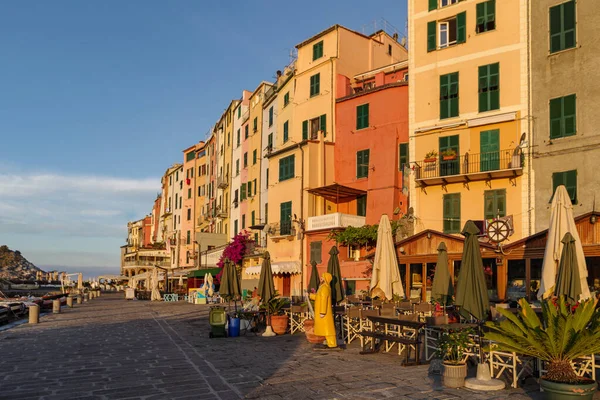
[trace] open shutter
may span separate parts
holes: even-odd
[[[569,195],[573,204],[577,203],[577,170],[573,170],[569,171],[563,173],[566,188]]]
[[[436,35],[437,33],[437,22],[435,21],[429,21],[427,27],[427,50],[428,52],[435,51],[437,47]]]
[[[576,134],[576,95],[570,95],[563,98],[563,107],[564,129],[564,136],[568,136]]]
[[[323,136],[325,136],[326,130],[326,114],[320,116],[320,129],[323,133]]]
[[[455,117],[459,115],[459,77],[458,72],[456,73],[450,74],[448,79],[449,87],[450,104],[449,115],[451,117]]]
[[[449,79],[449,75],[441,75],[440,78],[440,119],[444,119],[449,117],[449,109],[448,105],[449,101],[448,99],[449,95],[449,87],[448,83]]]
[[[431,11],[437,9],[437,6],[438,0],[429,0],[429,11]]]
[[[302,138],[303,140],[307,140],[308,138],[308,120],[306,120],[302,122]]]
[[[463,12],[457,15],[457,43],[464,43],[466,40],[466,12]]]
[[[559,98],[550,100],[550,139],[561,137],[562,136],[561,127],[562,102],[562,98]]]

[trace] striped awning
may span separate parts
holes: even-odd
[[[273,274],[301,274],[301,267],[300,262],[296,261],[286,261],[284,262],[273,262],[271,265]],[[261,265],[257,265],[246,268],[245,273],[249,275],[260,275],[261,269]]]

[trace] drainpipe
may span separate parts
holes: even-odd
[[[529,143],[527,151],[528,157],[527,156],[528,184],[528,188],[527,192],[528,200],[528,231],[527,236],[531,235],[533,231],[532,226],[532,187],[531,189],[532,182],[532,178],[531,176],[532,172],[533,150],[534,140],[532,126],[532,100],[531,87],[532,83],[531,58],[531,39],[530,30],[531,2],[528,0],[527,4],[527,69],[529,82],[528,83],[528,89],[527,93],[528,99],[528,116],[527,120]]]
[[[303,222],[303,201],[304,195],[303,191],[304,185],[304,151],[302,145],[298,144],[297,146],[300,150],[302,154],[301,167],[301,177],[300,200],[300,215],[299,220]],[[301,225],[299,223],[299,230],[301,234],[301,243],[300,252],[301,274],[301,286],[300,290],[302,294],[304,287],[304,265],[303,260],[304,252],[303,253],[304,246],[304,232]]]

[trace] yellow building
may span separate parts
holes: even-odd
[[[232,144],[234,139],[233,130],[233,122],[234,112],[240,100],[233,100],[222,115],[216,126],[215,130],[217,134],[217,143],[219,151],[217,161],[217,190],[221,207],[217,215],[217,233],[222,233],[229,236],[231,202],[232,156],[233,148]]]
[[[409,0],[410,98],[409,112],[410,158],[414,174],[411,180],[410,201],[416,220],[415,232],[431,229],[458,235],[467,220],[477,221],[483,234],[487,231],[497,240],[504,239],[498,228],[510,230],[508,241],[514,241],[533,233],[532,184],[531,164],[527,155],[529,107],[527,65],[527,0],[484,1],[470,0]],[[495,219],[503,219],[501,223],[489,224]]]
[[[338,75],[351,76],[397,62],[401,56],[405,58],[405,51],[396,39],[382,31],[367,36],[338,25],[334,25],[296,46],[298,53],[292,80],[285,72],[278,79],[277,120],[277,131],[269,157],[268,210],[268,248],[271,254],[273,270],[282,272],[280,278],[276,280],[276,287],[283,296],[300,295],[309,278],[306,270],[308,257],[304,253],[304,231],[308,217],[323,215],[330,211],[331,204],[306,191],[333,183],[334,172],[335,102],[338,84]]]

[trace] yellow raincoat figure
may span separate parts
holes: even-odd
[[[334,323],[331,294],[331,288],[330,284],[332,280],[332,274],[325,272],[322,276],[320,285],[316,294],[310,294],[311,300],[315,300],[315,311],[314,334],[316,335],[325,337],[329,348],[333,348],[337,347],[336,333]]]

